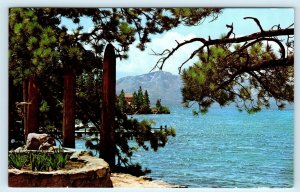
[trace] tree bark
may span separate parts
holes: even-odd
[[[23,105],[23,125],[24,131],[25,141],[26,141],[28,133],[27,124],[27,111],[28,105],[24,104],[26,105]],[[28,92],[27,87],[27,79],[23,80],[23,102],[27,103],[27,96]]]
[[[100,158],[103,158],[110,166],[112,169],[115,165],[115,154],[116,148],[114,134],[115,109],[116,95],[116,58],[114,48],[111,44],[108,44],[105,50],[104,56],[103,67],[103,85],[102,89],[103,89],[102,95],[101,122],[102,124],[100,128]]]
[[[29,77],[28,86],[28,100],[26,105],[25,103],[25,107],[27,104],[27,114],[26,127],[25,136],[27,139],[27,135],[30,133],[34,133],[38,132],[38,92],[37,79],[35,75],[31,75],[33,76]]]
[[[63,130],[62,135],[63,137],[62,142],[64,147],[75,148],[75,83],[76,77],[73,71],[71,70],[65,70],[64,77],[64,99],[63,120]]]
[[[16,125],[15,123],[17,118],[15,110],[16,108],[16,93],[17,91],[14,85],[13,84],[13,80],[10,76],[9,79],[9,86],[8,105],[8,120],[9,118],[8,124],[8,131],[9,137],[8,144],[10,150],[10,146],[11,140],[16,134],[12,134],[16,129]],[[19,132],[17,133],[19,136]],[[20,130],[21,129],[17,130],[20,131]],[[22,139],[24,138],[19,138]]]

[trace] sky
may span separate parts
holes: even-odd
[[[129,57],[128,59],[117,60],[117,73],[116,75],[117,79],[127,76],[141,75],[142,74],[149,73],[160,57],[158,56],[154,56],[152,50],[156,52],[161,52],[166,49],[172,49],[177,45],[176,41],[181,42],[197,37],[208,39],[209,35],[213,39],[218,38],[223,34],[227,34],[228,30],[226,24],[233,24],[234,28],[234,32],[236,36],[248,35],[259,31],[259,28],[253,20],[244,20],[243,17],[255,17],[259,19],[264,30],[269,30],[272,26],[280,24],[281,28],[285,28],[294,23],[294,8],[225,8],[216,21],[210,22],[212,18],[208,18],[201,24],[193,27],[181,26],[159,35],[151,35],[151,42],[146,45],[146,48],[143,52],[136,48],[137,42],[132,44],[128,53]],[[201,45],[200,43],[194,43],[181,48],[170,58],[166,62],[163,68],[164,71],[170,72],[173,74],[178,74],[178,67],[189,57],[191,53]],[[84,30],[91,30],[93,26],[92,22],[84,18],[80,24],[84,26]],[[184,68],[192,65],[199,60],[195,57],[185,65]],[[73,25],[71,21],[65,20],[62,22],[71,30]]]

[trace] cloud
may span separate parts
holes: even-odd
[[[147,44],[147,47],[145,51],[141,51],[136,48],[137,43],[132,44],[128,53],[129,57],[127,60],[117,60],[117,78],[120,78],[124,76],[141,75],[150,72],[155,65],[157,61],[162,57],[158,56],[154,56],[152,50],[158,53],[160,53],[166,49],[171,49],[177,46],[176,40],[180,43],[186,40],[197,37],[194,33],[186,33],[186,35],[174,31],[158,36],[152,37],[152,42]],[[189,58],[192,52],[200,47],[202,43],[196,42],[195,43],[186,45],[178,50],[166,61],[162,70],[170,72],[174,74],[178,74],[178,68],[185,60]],[[192,60],[185,64],[183,68],[186,68],[199,60],[196,55]],[[269,42],[273,47],[275,52],[278,52],[278,45],[273,42]],[[266,44],[266,42],[263,43]]]
[[[130,46],[129,54],[129,58],[126,60],[122,60],[117,62],[117,76],[126,76],[126,72],[129,75],[137,75],[147,73],[154,67],[160,56],[151,55],[153,50],[158,53],[166,49],[170,49],[174,48],[177,44],[175,40],[176,40],[180,43],[186,40],[196,37],[196,35],[192,33],[187,35],[183,35],[177,32],[168,32],[160,37],[153,37],[151,43],[147,44],[147,47],[145,51],[141,51],[136,48],[136,43]],[[174,74],[178,74],[178,68],[190,55],[193,51],[199,47],[200,43],[192,43],[194,44],[187,45],[181,48],[174,53],[166,62],[163,68],[164,71],[170,72]],[[191,65],[198,60],[196,57],[184,66],[186,67]]]

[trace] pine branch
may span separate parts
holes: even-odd
[[[281,59],[285,58],[285,49],[283,45],[276,37],[281,36],[287,36],[294,35],[294,28],[290,28],[291,26],[287,27],[289,28],[282,29],[278,27],[278,29],[274,30],[273,29],[266,31],[263,30],[258,19],[251,17],[245,17],[245,19],[253,19],[257,24],[260,28],[261,31],[259,32],[244,36],[238,37],[229,38],[230,35],[233,34],[233,24],[226,26],[231,29],[227,34],[226,38],[214,39],[208,38],[208,40],[204,38],[193,38],[177,44],[173,49],[167,49],[160,53],[156,53],[153,51],[155,55],[160,56],[164,56],[159,59],[151,71],[152,71],[156,68],[162,69],[166,61],[177,51],[184,46],[197,42],[202,43],[202,46],[196,50],[191,54],[189,58],[182,63],[179,68],[179,74],[182,67],[190,60],[200,51],[206,47],[209,49],[210,46],[217,45],[221,45],[233,43],[244,43],[240,50],[243,50],[257,42],[264,41],[273,41],[279,45],[281,49],[282,56]]]

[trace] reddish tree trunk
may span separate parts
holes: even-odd
[[[111,44],[108,44],[105,50],[104,56],[103,67],[103,88],[102,92],[103,96],[102,97],[101,120],[102,124],[100,128],[100,157],[104,159],[109,164],[111,168],[115,165],[115,151],[116,145],[115,147],[114,131],[115,111],[116,89],[115,90],[116,84],[116,58],[114,48]]]
[[[73,71],[71,70],[65,70],[64,77],[64,99],[63,120],[63,145],[64,147],[75,148],[75,83],[76,77]]]
[[[25,141],[26,141],[28,133],[27,124],[27,111],[28,105],[24,104],[26,105],[23,105],[23,125],[24,131]],[[28,83],[26,79],[24,80],[23,81],[23,102],[26,102],[27,104],[27,96],[28,92],[27,87],[27,83]]]
[[[30,77],[28,83],[28,94],[27,115],[25,136],[27,139],[27,135],[30,133],[34,133],[38,132],[38,92],[37,79],[34,75]],[[25,105],[26,107],[26,104]]]

